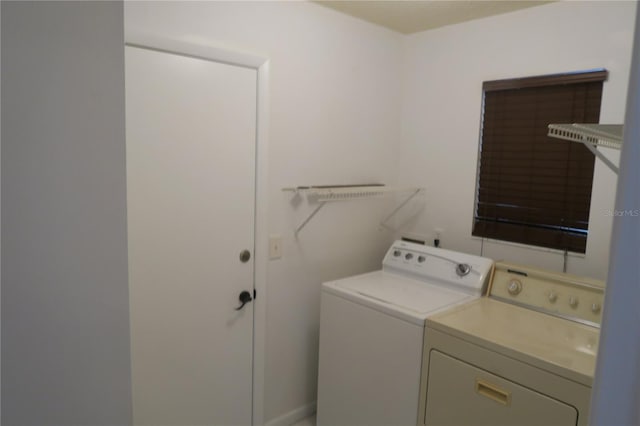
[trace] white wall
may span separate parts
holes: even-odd
[[[401,60],[401,36],[312,3],[302,2],[128,2],[125,6],[125,29],[256,53],[270,59],[269,186],[268,234],[281,234],[284,239],[284,258],[269,262],[267,286],[265,421],[273,420],[315,401],[316,389],[320,284],[324,281],[378,268],[383,255],[394,235],[378,229],[378,221],[393,208],[384,200],[361,200],[327,205],[294,239],[293,231],[312,209],[305,201],[299,204],[280,188],[299,185],[377,182],[392,184],[396,176],[395,147],[400,132]]]
[[[524,248],[502,243],[484,242],[471,236],[478,151],[482,89],[482,81],[572,71],[605,67],[609,72],[609,79],[604,85],[601,113],[601,123],[623,123],[629,72],[636,2],[577,2],[555,3],[411,35],[404,39],[403,111],[402,142],[400,146],[399,182],[427,187],[427,208],[412,225],[411,230],[432,239],[435,227],[444,229],[442,240],[443,247],[521,263],[526,263],[562,271],[563,255],[557,252]],[[606,277],[612,218],[606,215],[614,206],[616,175],[600,162],[596,161],[587,251],[585,256],[571,256],[568,261],[568,272],[602,279]],[[612,157],[617,164],[619,153],[613,151]]]
[[[131,394],[127,268],[124,91],[123,7],[119,2],[2,2],[2,356],[2,423],[8,425],[122,425],[131,423]]]

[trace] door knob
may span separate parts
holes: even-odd
[[[239,307],[235,308],[237,311],[242,309],[247,303],[252,301],[253,299],[249,291],[242,291],[239,296],[239,300],[241,304]]]
[[[242,250],[239,257],[241,262],[244,263],[248,262],[250,260],[251,256],[251,255],[250,251],[245,249],[246,250]]]

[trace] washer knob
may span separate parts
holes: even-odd
[[[426,257],[424,256],[419,256],[418,258],[418,262],[421,263],[423,263],[426,259]]]
[[[408,252],[405,256],[406,261],[407,260],[411,260],[413,258],[413,254],[409,253]]]
[[[514,296],[518,295],[522,290],[522,284],[519,280],[515,279],[512,279],[508,284],[507,288],[509,293],[510,294]]]
[[[578,298],[574,296],[570,296],[569,299],[569,303],[570,307],[574,308],[575,309],[578,305]]]
[[[400,250],[396,250],[393,252],[393,256],[395,257],[399,257],[401,255],[401,251]]]
[[[601,310],[601,305],[598,303],[592,303],[591,307],[591,311],[595,314],[599,313]]]
[[[471,266],[465,263],[461,263],[456,266],[456,271],[457,275],[461,277],[465,276],[469,274],[471,270]]]
[[[550,291],[548,294],[548,299],[550,303],[555,303],[557,299],[557,293],[553,292],[555,291]]]

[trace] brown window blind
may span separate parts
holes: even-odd
[[[581,144],[547,137],[547,126],[551,123],[598,123],[603,83],[607,77],[607,70],[593,71],[487,82],[483,84],[484,96],[480,154],[473,235],[495,239],[585,253],[595,156]]]

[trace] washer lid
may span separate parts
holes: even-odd
[[[330,292],[405,320],[423,325],[425,319],[428,315],[463,301],[469,300],[474,297],[464,292],[453,290],[440,286],[382,271],[377,271],[369,273],[351,277],[323,284],[323,289]]]

